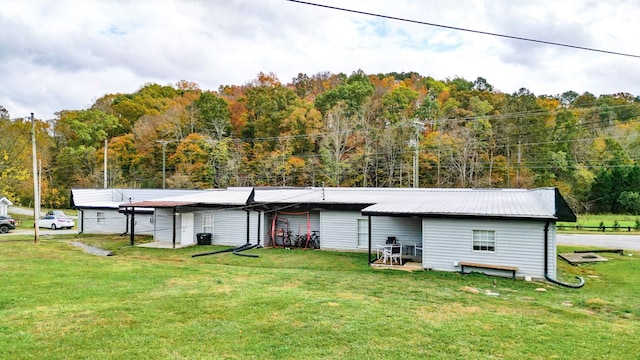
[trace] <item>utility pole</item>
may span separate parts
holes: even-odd
[[[31,113],[30,119],[32,126],[32,158],[33,176],[34,198],[34,242],[38,244],[39,238],[39,229],[38,224],[40,208],[40,191],[38,181],[39,178],[38,173],[37,164],[36,141],[36,130],[34,118],[34,113]]]
[[[104,166],[103,164],[104,170],[104,189],[107,189],[108,187],[107,162],[108,146],[108,142],[106,138],[104,141]]]
[[[424,125],[421,121],[414,120],[413,124],[415,125],[415,152],[413,160],[413,187],[418,189],[419,185],[419,133],[421,129],[423,129]]]
[[[418,173],[419,168],[418,164],[419,148],[418,143],[419,145],[418,135],[418,131],[416,128],[416,138],[415,149],[415,153],[413,161],[413,187],[416,188],[418,187],[419,178]]]
[[[166,179],[165,171],[166,157],[166,145],[171,141],[167,140],[156,140],[156,142],[160,143],[162,146],[162,155],[163,153],[162,161],[162,165],[163,167],[162,172],[163,178],[162,182],[163,186],[163,189],[165,189]]]

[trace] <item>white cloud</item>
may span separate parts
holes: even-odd
[[[599,94],[624,91],[640,95],[639,59],[543,45],[344,12],[280,0],[246,0],[182,1],[177,0],[105,1],[34,1],[0,0],[0,44],[0,105],[5,106],[13,117],[24,116],[33,111],[38,118],[49,119],[58,110],[84,108],[106,93],[132,92],[148,82],[168,84],[184,79],[198,83],[203,89],[216,89],[223,84],[242,84],[254,79],[258,72],[274,72],[285,83],[301,72],[311,75],[321,71],[350,73],[360,68],[369,73],[413,71],[439,79],[461,76],[471,80],[481,76],[502,91],[510,93],[524,87],[537,94],[556,94],[569,90]],[[596,1],[544,0],[526,3],[501,0],[444,2],[432,0],[353,0],[348,2],[336,0],[317,0],[318,3],[432,23],[629,53],[638,52],[640,25],[634,18],[640,11],[637,1]]]

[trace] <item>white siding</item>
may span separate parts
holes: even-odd
[[[325,249],[344,250],[354,250],[358,249],[358,228],[357,219],[364,218],[359,211],[322,211],[320,214],[320,238],[321,248]]]
[[[496,265],[515,266],[519,268],[516,275],[520,277],[527,275],[536,278],[544,278],[544,221],[509,220],[461,219],[433,219],[429,218],[423,220],[423,267],[440,271],[459,271],[460,267],[455,265],[461,261],[483,263]],[[472,250],[472,230],[495,230],[496,244],[496,252],[481,252]],[[554,261],[549,264],[550,272],[555,270],[555,231],[550,230],[555,226],[550,226],[549,237],[549,260],[553,255]],[[475,271],[509,276],[508,273],[483,269],[471,269]]]
[[[154,229],[154,218],[155,218],[153,214],[135,214],[135,226],[134,230],[136,235],[153,235]]]
[[[549,226],[548,239],[548,273],[552,278],[556,278],[557,265],[556,260],[557,262],[557,253],[556,230],[556,222],[551,222]],[[541,265],[544,267],[544,264]]]
[[[286,219],[290,230],[294,236],[301,234],[307,234],[308,222],[311,231],[320,231],[320,214],[316,212],[310,212],[308,219],[306,214],[288,214],[278,213],[278,219],[281,220]],[[264,216],[265,221],[261,226],[264,230],[264,238],[262,244],[270,244],[271,230],[273,218],[273,213],[269,213]],[[324,247],[322,239],[323,240],[324,238],[321,230],[319,233],[321,246]],[[282,224],[283,222],[278,223]]]
[[[79,214],[82,218],[78,218],[78,229],[86,234],[121,234],[127,231],[127,219],[126,215],[119,213],[117,209],[83,209]],[[104,212],[104,222],[97,223],[97,212]]]
[[[214,232],[212,242],[212,244],[219,245],[226,245],[239,246],[247,243],[247,213],[242,210],[219,210],[214,212]]]
[[[420,243],[422,231],[422,219],[418,218],[386,217],[378,216],[375,217],[371,217],[372,227],[372,248],[379,244],[384,244],[388,237],[396,237],[397,241],[404,246]]]
[[[322,248],[341,250],[356,250],[367,251],[368,247],[358,247],[358,219],[367,219],[367,217],[361,215],[360,211],[323,211],[321,214],[321,240]],[[387,217],[377,217],[371,217],[371,229],[372,249],[378,244],[384,244],[389,236],[395,236],[399,242],[405,245],[415,244],[420,242],[421,234],[421,219],[413,218]]]
[[[249,229],[250,229],[249,238],[251,244],[259,244],[257,243],[263,244],[260,237],[260,230],[258,227],[258,222],[259,224],[261,214],[258,212],[254,211],[250,211],[249,214],[250,214]]]
[[[173,235],[174,231],[173,226],[173,208],[155,208],[155,220],[154,241],[173,242]],[[176,216],[176,244],[180,244],[181,232],[181,216]]]

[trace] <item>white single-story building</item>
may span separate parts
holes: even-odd
[[[202,192],[202,190],[131,189],[130,189],[112,188],[114,189],[71,189],[71,205],[78,210],[78,219],[77,228],[79,233],[96,234],[129,234],[130,222],[129,215],[120,211],[120,206],[124,204],[175,195],[184,195]],[[153,234],[154,226],[154,208],[136,208],[135,226],[137,234]]]
[[[250,225],[259,220],[259,213],[251,210],[250,204],[253,200],[254,188],[232,188],[225,190],[204,190],[188,195],[167,197],[158,199],[122,204],[123,212],[129,213],[139,208],[154,208],[154,228],[152,232],[155,241],[169,243],[174,247],[196,245],[199,236],[206,233],[208,237],[208,244],[226,245],[235,246],[247,243],[257,238],[258,227]]]
[[[504,273],[504,268],[512,268],[513,276],[538,278],[555,277],[556,269],[556,221],[576,222],[576,216],[556,188],[541,188],[532,190],[516,189],[433,189],[424,194],[381,202],[363,209],[362,214],[369,216],[373,223],[392,217],[413,218],[420,219],[421,233],[420,241],[423,251],[422,262],[423,268],[441,271],[463,271],[465,263],[472,270],[496,275]]]
[[[13,205],[13,204],[10,200],[3,196],[4,197],[0,197],[0,215],[5,216],[9,215],[8,214],[8,207]]]
[[[121,211],[126,213],[140,209],[153,209],[154,227],[152,232],[156,241],[172,243],[176,246],[193,245],[200,234],[211,234],[211,244],[238,246],[250,243],[268,246],[282,246],[281,236],[288,231],[295,235],[319,233],[320,249],[369,252],[370,262],[376,245],[382,245],[391,237],[410,249],[421,248],[420,261],[423,268],[441,271],[476,271],[496,275],[511,275],[518,277],[545,278],[549,274],[555,278],[556,264],[556,221],[576,221],[575,215],[556,188],[525,189],[319,188],[231,188],[224,190],[202,190],[191,195],[166,197],[120,204]]]

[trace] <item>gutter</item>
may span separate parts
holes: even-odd
[[[548,239],[549,225],[549,221],[547,221],[544,228],[544,275],[546,280],[552,283],[562,286],[575,289],[582,288],[585,284],[585,279],[579,276],[576,276],[576,279],[578,279],[578,284],[570,284],[561,282],[551,277],[548,273]]]

